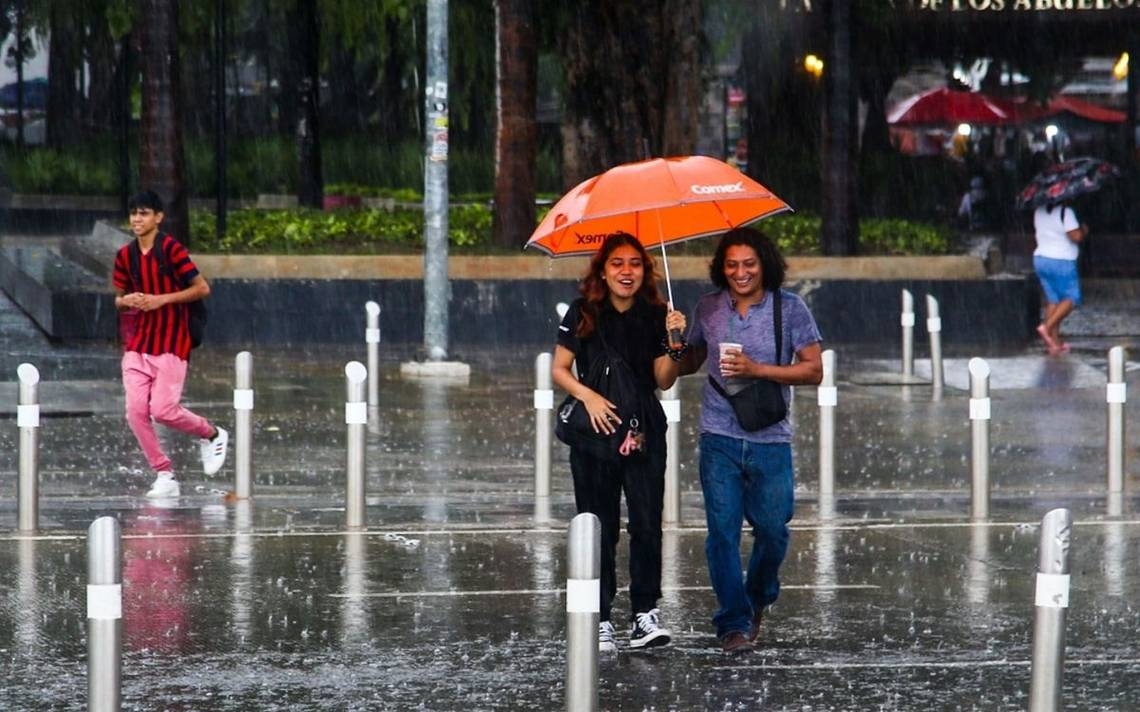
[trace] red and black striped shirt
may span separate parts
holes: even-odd
[[[152,249],[144,254],[140,249],[138,285],[132,275],[129,250],[133,243],[126,243],[116,254],[113,270],[113,284],[116,289],[128,293],[166,294],[180,291],[200,273],[183,245],[169,235],[159,234]],[[135,333],[124,345],[125,350],[155,355],[171,353],[185,360],[189,359],[191,344],[188,327],[188,308],[186,303],[169,304],[149,312],[138,312]],[[158,248],[163,251],[162,270],[155,253]]]

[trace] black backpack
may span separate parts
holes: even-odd
[[[192,349],[201,345],[208,320],[208,310],[204,300],[196,300],[187,304],[188,310],[188,326]],[[174,238],[166,234],[161,234],[156,241],[153,250],[157,263],[159,273],[172,278],[184,288],[188,286],[172,269],[166,259],[166,240]],[[134,286],[141,291],[141,251],[136,238],[128,247],[130,274]]]

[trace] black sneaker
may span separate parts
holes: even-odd
[[[668,630],[662,627],[659,620],[660,612],[656,608],[649,611],[636,614],[631,629],[629,647],[633,649],[662,646],[668,644],[672,638]]]

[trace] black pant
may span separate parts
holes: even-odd
[[[578,512],[594,513],[600,520],[601,539],[600,620],[610,621],[612,602],[617,590],[615,564],[616,548],[620,535],[621,493],[625,491],[628,519],[631,614],[653,610],[661,594],[662,515],[666,451],[663,431],[643,457],[622,458],[617,462],[602,461],[571,448],[570,463]]]

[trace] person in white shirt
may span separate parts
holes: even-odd
[[[1081,292],[1077,267],[1079,244],[1088,235],[1088,226],[1080,223],[1073,209],[1066,202],[1038,207],[1034,214],[1036,248],[1033,254],[1034,267],[1046,298],[1045,318],[1037,328],[1037,332],[1045,344],[1050,355],[1055,355],[1069,351],[1069,345],[1063,342],[1060,332],[1061,323],[1081,302]]]

